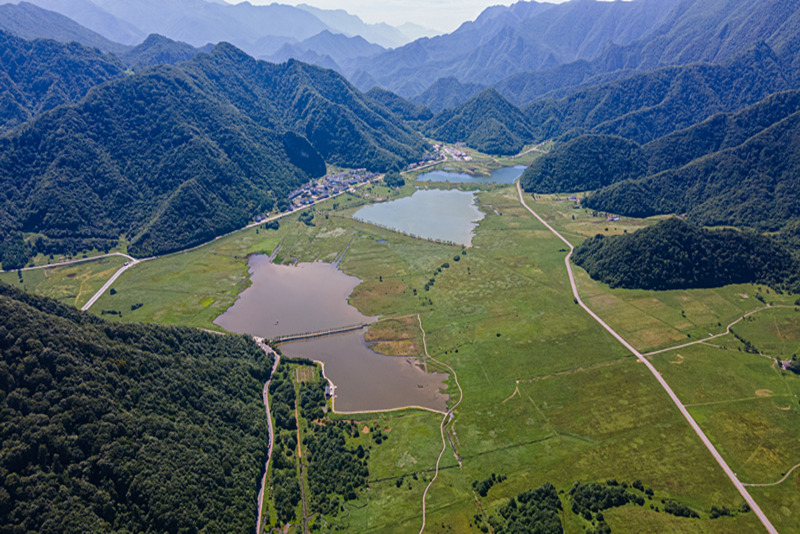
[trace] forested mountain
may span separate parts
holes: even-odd
[[[800,262],[783,246],[773,239],[753,233],[730,230],[707,230],[672,217],[656,225],[630,234],[608,237],[599,235],[586,241],[575,249],[574,261],[594,278],[615,287],[663,290],[721,286],[736,283],[762,283],[778,288],[800,291]]]
[[[95,88],[80,103],[51,110],[0,142],[0,203],[2,210],[0,249],[19,251],[21,239],[17,231],[38,232],[57,243],[79,238],[88,243],[95,239],[116,240],[122,233],[128,237],[132,254],[145,255],[168,252],[197,244],[240,226],[284,199],[294,187],[325,172],[325,160],[338,165],[383,171],[419,159],[426,147],[421,137],[405,128],[394,114],[357,91],[336,73],[293,61],[282,65],[259,62],[224,42],[208,54],[201,54],[177,67],[155,67]],[[8,269],[16,266],[7,261],[11,254],[0,252]]]
[[[270,362],[259,346],[242,336],[219,336],[190,328],[111,324],[53,301],[28,295],[0,282],[0,442],[0,488],[1,532],[79,533],[86,532],[247,532],[255,528],[257,491],[268,441],[261,391],[270,371]]]
[[[0,31],[0,88],[0,134],[18,125],[41,113],[60,105],[75,102],[84,96],[92,86],[123,76],[124,65],[114,57],[75,43],[65,45],[47,40],[26,41],[8,33]]]
[[[386,107],[393,113],[404,120],[409,122],[430,120],[433,116],[432,111],[424,106],[420,105],[416,105],[389,91],[376,87],[366,93],[367,97]]]
[[[145,39],[141,44],[119,55],[125,64],[131,68],[137,70],[148,66],[161,65],[173,65],[190,59],[201,52],[210,52],[213,48],[212,44],[199,49],[185,43],[177,42],[160,35],[152,34]]]
[[[679,67],[667,67],[620,80],[592,86],[560,99],[541,99],[521,112],[515,107],[512,116],[518,122],[505,125],[519,136],[529,135],[531,141],[540,142],[549,139],[567,139],[588,133],[614,135],[645,143],[693,125],[717,113],[736,111],[755,103],[774,93],[794,88],[793,74],[775,55],[768,46],[761,44],[724,65],[697,64]],[[464,141],[475,148],[481,148],[453,131],[439,131],[440,125],[453,116],[471,115],[476,123],[484,119],[469,102],[445,111],[431,121],[431,132],[435,131],[441,138]]]
[[[617,81],[590,87],[559,100],[540,100],[525,110],[538,140],[589,133],[612,134],[645,143],[677,130],[693,125],[717,113],[738,110],[755,103],[776,92],[793,88],[792,75],[784,67],[769,47],[762,44],[724,65],[699,64],[681,67],[668,67]]]
[[[558,145],[548,153],[538,158],[525,170],[520,179],[521,186],[527,191],[547,194],[559,192],[571,192],[593,190],[622,180],[641,177],[646,173],[647,162],[642,149],[637,143],[620,137],[599,135],[584,135]]]
[[[412,102],[429,108],[435,113],[439,113],[446,109],[454,108],[469,100],[486,88],[485,86],[473,83],[465,84],[461,83],[454,77],[441,78],[435,82],[422,93],[412,98]]]
[[[800,194],[796,185],[796,177],[800,171],[800,160],[796,157],[797,129],[800,118],[800,90],[774,94],[754,105],[735,113],[718,114],[695,126],[669,134],[642,146],[613,136],[599,135],[582,136],[559,145],[528,168],[521,179],[522,186],[528,191],[540,193],[563,192],[599,189],[587,198],[586,205],[604,211],[634,216],[674,213],[685,213],[694,221],[709,225],[726,224],[778,231],[786,222],[800,216]]]
[[[534,138],[525,115],[501,96],[496,90],[491,88],[483,91],[469,101],[454,109],[446,110],[433,118],[425,126],[426,135],[448,142],[464,142],[469,146],[490,154],[516,154],[524,145]]]
[[[452,76],[463,82],[493,84],[515,73],[543,69],[577,60],[594,58],[609,41],[622,45],[628,44],[652,31],[668,14],[679,0],[657,0],[644,2],[614,2],[576,1],[560,4],[519,2],[511,6],[497,6],[487,9],[473,22],[465,23],[453,33],[428,39],[422,39],[362,62],[352,71],[352,80],[361,79],[358,71],[368,72],[373,80],[383,87],[406,97],[418,95],[438,79]]]
[[[65,43],[74,41],[91,48],[96,48],[104,52],[119,54],[125,52],[129,47],[110,40],[95,32],[56,12],[43,9],[27,2],[22,2],[18,4],[0,4],[0,29],[27,40],[40,39],[50,39]]]
[[[587,205],[596,209],[635,216],[646,216],[663,213],[684,213],[694,221],[708,225],[731,225],[769,230],[777,230],[792,219],[800,217],[800,190],[797,179],[800,174],[800,155],[796,148],[800,142],[800,112],[796,112],[750,138],[742,144],[697,159],[685,166],[635,180],[622,181],[594,193],[586,201]]]

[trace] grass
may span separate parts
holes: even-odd
[[[112,256],[90,261],[64,266],[23,271],[0,273],[0,280],[25,291],[42,295],[79,308],[84,305],[127,260],[123,257],[117,256]]]
[[[485,215],[468,250],[417,240],[346,218],[362,198],[344,197],[318,205],[313,227],[299,222],[296,215],[283,219],[279,231],[244,230],[195,250],[136,265],[114,284],[118,294],[101,298],[95,311],[144,305],[134,312],[125,311],[122,320],[186,324],[214,329],[213,321],[247,285],[246,256],[254,252],[273,253],[279,262],[340,260],[342,270],[363,280],[349,299],[364,314],[396,317],[420,313],[426,332],[429,353],[455,368],[465,397],[446,430],[461,460],[461,467],[448,443],[441,471],[427,498],[429,532],[476,532],[475,514],[488,518],[513,495],[551,482],[565,492],[576,481],[641,480],[661,498],[674,498],[701,512],[700,520],[686,520],[629,505],[606,514],[614,532],[751,532],[759,528],[753,514],[717,520],[707,519],[711,505],[737,508],[744,502],[647,370],[573,302],[564,266],[565,246],[522,209],[512,187],[491,186],[479,195]],[[758,481],[776,479],[796,450],[797,408],[798,381],[772,368],[770,359],[738,351],[741,344],[730,335],[713,340],[729,349],[700,345],[652,356],[653,361],[690,408],[734,468]],[[764,305],[755,294],[783,305],[797,297],[766,294],[766,287],[748,286],[669,292],[613,290],[576,270],[579,287],[588,305],[641,351],[653,350],[722,333],[730,322]],[[439,415],[423,412],[407,411],[358,417],[360,422],[376,422],[391,429],[389,441],[371,449],[369,498],[348,508],[347,527],[354,532],[409,532],[420,528],[421,494],[440,450]],[[576,244],[597,231],[623,233],[655,222],[626,219],[612,223],[553,197],[539,199],[533,207]],[[760,349],[785,355],[796,346],[797,324],[791,310],[771,311],[736,329]],[[785,512],[799,509],[796,475],[782,486],[752,490],[782,532],[798,531]],[[402,321],[386,321],[376,333],[395,342],[386,351],[405,349],[420,341]],[[480,500],[470,485],[494,472],[509,477]],[[566,511],[567,532],[581,532],[588,524]],[[396,193],[375,186],[369,195],[409,195],[414,189],[409,184]],[[434,276],[437,282],[427,292],[423,285]],[[449,392],[457,391],[451,376]],[[406,476],[398,489],[397,476]]]

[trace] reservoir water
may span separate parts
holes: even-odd
[[[253,255],[249,261],[251,286],[242,292],[235,304],[213,322],[231,332],[271,338],[281,335],[320,331],[328,329],[374,322],[375,317],[365,316],[347,302],[350,293],[361,282],[358,278],[344,274],[333,265],[319,262],[290,266],[271,263],[267,255]],[[336,411],[366,411],[418,406],[445,411],[447,396],[441,392],[446,374],[426,372],[418,366],[416,358],[385,356],[372,351],[365,342],[363,330],[282,344],[281,349],[287,356],[302,357],[325,362],[325,374],[336,386]]]
[[[425,173],[418,176],[417,181],[468,183],[493,183],[512,184],[519,178],[526,168],[525,166],[515,166],[511,167],[506,167],[493,171],[490,176],[473,175],[464,173],[452,172],[446,170],[438,170]]]
[[[234,305],[213,322],[231,332],[248,334],[268,338],[273,338],[280,335],[313,332],[334,328],[372,322],[377,318],[365,316],[347,302],[350,293],[361,281],[356,277],[346,275],[331,264],[319,262],[311,263],[300,263],[296,267],[271,263],[267,255],[253,255],[249,261],[251,286],[242,292]]]
[[[415,236],[452,242],[470,246],[474,229],[484,216],[477,206],[475,193],[455,190],[432,190],[418,190],[411,196],[384,203],[368,205],[360,209],[353,215],[354,219],[375,224]]]
[[[446,410],[447,396],[441,392],[447,375],[442,373],[427,373],[419,367],[415,358],[385,356],[372,351],[365,342],[363,330],[347,333],[281,344],[280,349],[286,355],[292,357],[303,357],[324,362],[326,375],[335,385],[335,410],[342,412],[353,412],[375,410],[387,410],[411,406],[419,406],[440,411]]]

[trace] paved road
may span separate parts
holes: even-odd
[[[263,339],[258,338],[254,338],[256,342],[268,356],[274,356],[274,363],[269,378],[265,384],[263,390],[263,400],[265,407],[267,417],[269,437],[269,447],[260,489],[258,496],[258,509],[256,534],[262,533],[262,522],[264,493],[267,482],[267,475],[274,444],[274,434],[268,397],[268,392],[271,379],[277,368],[280,360],[280,356],[264,343]]]
[[[50,268],[94,261],[107,257],[116,256],[121,256],[131,261],[135,261],[134,258],[126,254],[118,252],[112,253],[66,261],[31,267],[26,267],[18,270],[27,271]],[[8,270],[10,271],[0,270],[0,272],[15,272],[16,270]]]
[[[87,311],[102,295],[126,270],[141,262],[138,260],[134,260],[127,262],[115,273],[111,277],[89,300],[81,309],[81,311]]]
[[[565,261],[574,298],[583,309],[647,367],[665,391],[720,466],[761,522],[767,531],[772,534],[777,534],[778,532],[761,509],[758,504],[725,461],[666,381],[649,360],[632,346],[609,326],[582,301],[578,292],[571,265],[570,258],[574,249],[573,245],[528,206],[524,200],[521,186],[518,180],[517,188],[521,204],[555,235],[569,247],[570,253],[566,256]]]

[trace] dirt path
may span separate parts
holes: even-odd
[[[447,441],[445,437],[445,430],[446,424],[454,418],[453,413],[463,400],[463,391],[458,381],[457,375],[454,369],[449,365],[430,356],[427,349],[426,338],[426,334],[422,324],[420,315],[417,313],[417,317],[422,335],[423,346],[424,352],[427,358],[449,369],[452,373],[456,384],[459,390],[460,397],[456,404],[445,413],[440,425],[440,430],[442,442],[442,448],[436,461],[434,476],[426,487],[423,494],[422,501],[422,525],[420,530],[420,534],[424,531],[426,524],[426,497],[429,490],[438,476],[442,457],[447,447]],[[461,459],[454,447],[454,454],[460,466],[461,464]]]
[[[751,311],[743,315],[728,325],[725,332],[690,342],[646,353],[644,353],[644,356],[651,356],[691,346],[697,344],[702,344],[714,339],[727,335],[731,333],[731,328],[746,318],[759,312],[771,309],[788,308],[794,308],[797,306],[787,305],[768,305]]]
[[[266,488],[268,471],[274,445],[274,434],[268,396],[268,392],[271,379],[277,368],[281,357],[273,351],[262,339],[254,338],[256,342],[268,356],[273,355],[274,361],[270,376],[263,388],[263,400],[267,417],[269,438],[269,448],[261,483],[261,487],[258,496],[258,512],[257,519],[256,534],[261,534],[263,527],[262,521],[263,513],[264,492]]]
[[[578,291],[570,261],[570,259],[575,247],[526,204],[519,180],[516,182],[520,202],[524,208],[540,221],[543,225],[568,246],[570,251],[565,258],[565,263],[574,299],[577,304],[627,349],[636,356],[638,360],[644,364],[656,379],[711,454],[759,519],[766,530],[771,534],[778,534],[778,532],[753,498],[728,465],[663,377],[649,360],[608,325],[583,302]]]
[[[772,483],[756,484],[747,483],[743,483],[743,485],[753,487],[766,487],[775,486],[780,484],[786,480],[797,468],[800,468],[800,464],[797,464],[787,471],[785,475],[781,479],[777,481]]]

